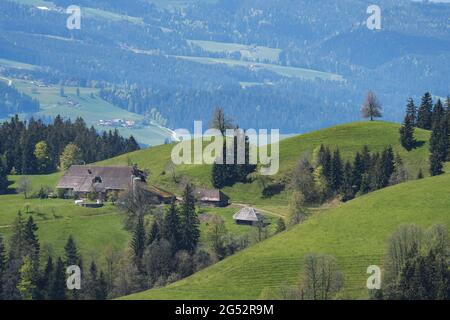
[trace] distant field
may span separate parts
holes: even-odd
[[[300,78],[298,79],[313,80],[318,79],[334,81],[344,81],[344,78],[340,75],[329,73],[308,69],[282,66],[273,64],[251,62],[245,61],[228,59],[218,58],[199,57],[181,56],[175,56],[176,58],[181,59],[207,64],[223,64],[227,65],[231,67],[236,66],[245,67],[250,69],[254,71],[261,70],[266,70],[271,71],[285,77]]]
[[[344,289],[339,298],[368,299],[368,292],[366,286],[367,275],[366,271],[368,266],[373,265],[383,266],[383,258],[390,234],[402,224],[414,223],[423,227],[429,227],[438,223],[450,228],[449,210],[450,206],[450,173],[442,176],[413,181],[384,189],[356,199],[335,208],[314,215],[304,223],[291,230],[284,232],[224,260],[185,279],[163,288],[155,289],[125,297],[125,299],[226,299],[230,300],[243,299],[257,299],[264,289],[275,289],[285,285],[295,285],[299,283],[302,261],[307,253],[320,253],[334,255],[345,277]]]
[[[203,50],[216,53],[225,53],[240,52],[242,58],[245,58],[253,60],[259,59],[260,60],[265,60],[273,62],[279,62],[279,55],[282,50],[280,49],[272,48],[261,46],[253,46],[234,43],[228,43],[211,41],[195,40],[188,40],[188,42],[201,47]]]
[[[115,119],[117,118],[127,120],[141,120],[142,116],[125,110],[115,106],[105,101],[98,96],[98,89],[92,88],[80,88],[80,96],[76,96],[76,87],[64,87],[65,98],[60,96],[60,88],[56,86],[41,87],[28,81],[18,80],[13,80],[13,85],[20,91],[25,93],[38,100],[41,105],[41,110],[38,114],[54,117],[61,115],[64,117],[74,119],[81,116],[89,126],[93,125],[99,130],[109,130],[114,128],[95,125],[100,120]],[[152,126],[144,128],[119,128],[119,131],[125,136],[134,135],[138,142],[148,145],[156,145],[163,144],[167,138],[171,136],[171,132],[164,128],[156,126]]]
[[[39,67],[34,65],[23,63],[16,61],[5,59],[0,59],[0,66],[2,66],[19,69],[32,70],[38,69]]]

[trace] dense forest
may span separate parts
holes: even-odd
[[[134,137],[126,138],[121,137],[117,130],[99,133],[92,127],[88,128],[83,119],[79,118],[74,121],[64,120],[58,115],[51,124],[45,124],[40,120],[21,121],[16,115],[9,121],[3,122],[0,126],[0,172],[20,174],[41,174],[53,172],[59,167],[63,169],[70,164],[90,163],[140,149]]]

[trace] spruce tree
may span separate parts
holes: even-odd
[[[339,192],[341,188],[343,180],[343,163],[340,154],[339,149],[336,149],[334,153],[333,153],[331,165],[331,182],[332,190],[335,192]]]
[[[344,168],[343,179],[341,189],[341,191],[343,195],[343,201],[348,201],[354,198],[355,195],[354,190],[353,180],[354,178],[354,170],[350,162],[347,161]]]
[[[440,125],[442,121],[446,121],[445,116],[445,112],[444,108],[440,99],[438,99],[433,109],[432,116],[432,128],[433,128]]]
[[[52,300],[67,300],[66,289],[66,272],[63,260],[59,256],[51,279],[49,298]]]
[[[433,176],[438,175],[443,173],[443,163],[447,160],[449,153],[450,144],[449,137],[449,128],[446,119],[441,117],[441,119],[436,118],[434,123],[432,132],[430,140],[430,174]]]
[[[181,249],[182,245],[182,227],[179,216],[178,209],[176,205],[174,199],[171,203],[169,208],[164,218],[163,225],[163,230],[162,237],[168,241],[171,247],[173,253]]]
[[[358,151],[355,156],[355,158],[353,162],[353,170],[352,179],[355,190],[359,191],[361,187],[362,177],[365,171],[365,167],[362,156]]]
[[[6,194],[8,190],[9,182],[7,176],[8,172],[7,171],[7,167],[4,159],[0,154],[0,195],[5,194]]]
[[[443,174],[443,163],[440,158],[436,153],[432,153],[429,160],[430,162],[430,174],[431,176],[435,176]]]
[[[101,271],[98,280],[97,288],[96,293],[96,300],[106,300],[108,297],[108,286],[105,275],[103,271]]]
[[[72,235],[69,235],[68,239],[64,248],[65,250],[65,262],[66,266],[74,265],[78,265],[80,257],[79,256],[78,251],[75,240],[74,239]]]
[[[417,118],[417,109],[412,98],[409,98],[407,101],[406,114],[408,117],[409,115],[412,126],[416,126]]]
[[[193,253],[197,246],[200,237],[199,222],[195,207],[195,198],[193,186],[189,183],[187,183],[184,190],[183,195],[183,202],[181,206],[181,213],[182,233],[181,237],[182,241],[182,249],[183,249],[191,253]]]
[[[416,142],[414,138],[414,126],[413,122],[412,117],[409,113],[405,117],[404,122],[401,128],[400,129],[400,141],[402,146],[408,151],[412,150],[415,146]]]
[[[40,246],[39,242],[38,237],[36,233],[38,229],[37,225],[35,224],[32,216],[29,217],[25,226],[24,235],[24,239],[26,246],[26,255],[28,255],[32,262],[35,271],[38,271],[39,266],[40,250]]]
[[[131,247],[133,251],[135,260],[137,266],[141,266],[142,258],[144,253],[146,242],[146,237],[144,225],[144,218],[142,214],[138,214],[138,220],[136,224],[131,242]]]
[[[431,94],[428,92],[426,93],[425,93],[421,100],[421,104],[418,110],[417,119],[417,127],[422,129],[431,130],[432,126],[432,115],[433,103]]]
[[[38,299],[42,300],[45,299],[49,299],[50,293],[51,288],[50,288],[52,281],[54,273],[54,269],[53,260],[51,256],[48,256],[47,261],[42,274],[41,275],[38,284],[38,288],[37,293],[38,291],[39,295]]]

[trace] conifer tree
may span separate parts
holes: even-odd
[[[65,262],[66,266],[74,265],[78,265],[80,257],[79,256],[78,251],[75,240],[74,239],[72,235],[69,235],[68,239],[64,248],[65,250]]]
[[[355,195],[354,190],[353,180],[354,178],[354,170],[350,162],[347,161],[344,168],[343,179],[341,189],[341,191],[343,195],[343,201],[348,201],[354,198]]]
[[[23,300],[32,300],[34,291],[36,287],[35,280],[35,274],[32,260],[28,256],[24,256],[23,263],[19,271],[20,275],[20,279],[17,285],[17,288]]]
[[[38,237],[36,233],[38,229],[37,225],[35,224],[32,216],[29,217],[25,226],[24,234],[24,238],[26,246],[26,255],[28,255],[31,261],[36,272],[38,271],[39,266],[40,250],[40,246]]]
[[[5,163],[5,159],[0,155],[0,195],[5,194],[6,194],[8,190],[9,182],[7,177],[8,171],[7,173],[7,168]]]
[[[193,186],[189,183],[187,183],[184,190],[183,195],[183,202],[181,208],[180,215],[181,213],[182,233],[181,237],[182,243],[182,249],[183,249],[191,253],[193,253],[197,246],[199,239],[200,235],[199,226],[199,220],[196,212],[195,205],[195,198]]]
[[[339,192],[341,188],[343,180],[343,163],[340,154],[339,149],[336,149],[334,153],[333,154],[331,165],[331,185],[334,192]]]
[[[144,218],[142,214],[139,214],[131,242],[131,247],[133,251],[135,260],[135,262],[137,266],[141,266],[142,258],[144,253],[146,242],[146,235],[144,225]]]
[[[448,124],[445,118],[441,117],[440,119],[436,118],[434,123],[432,132],[430,140],[430,174],[433,176],[438,175],[443,173],[443,163],[447,160],[449,153],[450,144],[449,137],[449,129]],[[437,111],[438,113],[441,111]]]
[[[49,298],[52,300],[65,300],[67,299],[66,290],[66,275],[65,268],[63,260],[59,257],[58,258],[54,271],[51,281],[50,287]]]
[[[422,129],[431,130],[432,126],[432,113],[433,105],[432,98],[431,94],[429,92],[425,93],[421,100],[421,104],[418,110],[417,119],[417,127]]]
[[[37,299],[41,300],[45,299],[49,299],[50,290],[50,286],[52,282],[52,279],[54,271],[53,260],[51,256],[48,256],[46,264],[38,282],[38,289],[37,291],[38,295]]]
[[[409,113],[405,117],[404,122],[401,128],[400,129],[400,141],[403,147],[408,151],[412,150],[415,146],[416,142],[414,138],[414,126],[413,122],[412,117]]]
[[[355,156],[355,158],[353,162],[353,170],[352,179],[354,187],[357,191],[361,189],[362,175],[363,175],[365,170],[365,166],[363,162],[363,158],[362,158],[360,153],[358,151]]]
[[[182,245],[182,226],[180,220],[178,209],[176,205],[174,200],[173,200],[165,216],[163,224],[163,232],[162,236],[170,243],[171,249],[173,253],[181,249]],[[153,239],[156,240],[158,239]]]
[[[432,128],[433,128],[440,125],[442,121],[446,121],[445,116],[445,112],[444,108],[440,99],[438,99],[433,109],[432,116]]]
[[[409,98],[407,101],[406,114],[406,116],[409,116],[411,123],[414,126],[416,126],[417,118],[417,109],[412,98]]]

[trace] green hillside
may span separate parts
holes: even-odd
[[[413,181],[381,190],[313,216],[303,224],[291,230],[278,235],[222,261],[190,277],[163,288],[131,295],[126,299],[256,299],[264,288],[274,288],[287,284],[298,284],[301,262],[304,255],[311,252],[329,254],[335,256],[345,276],[345,287],[341,297],[352,298],[367,298],[367,290],[365,286],[367,278],[366,270],[369,265],[382,265],[384,252],[389,235],[401,224],[413,223],[426,227],[439,223],[450,227],[450,173],[442,176]]]
[[[347,159],[352,159],[357,151],[361,150],[364,145],[368,145],[371,151],[381,151],[388,145],[392,145],[395,152],[399,152],[411,175],[415,178],[420,168],[427,174],[429,153],[428,148],[429,132],[421,129],[416,129],[416,139],[423,142],[423,146],[408,152],[399,144],[399,124],[384,122],[358,122],[333,127],[285,139],[280,142],[280,171],[274,179],[279,179],[291,172],[302,154],[311,153],[319,144],[324,144],[332,148],[339,146],[342,156]],[[136,163],[142,168],[150,169],[152,182],[174,192],[178,192],[177,186],[172,180],[169,174],[164,174],[165,168],[170,159],[170,155],[173,145],[164,145],[123,155],[100,163],[110,165],[123,165],[129,162]],[[230,188],[225,188],[224,192],[231,197],[233,202],[241,202],[255,204],[274,205],[285,205],[287,202],[284,194],[278,195],[270,199],[260,199],[261,190],[257,183],[251,184],[237,184]],[[206,187],[211,187],[210,176],[211,166],[205,165],[183,165],[177,167],[176,173],[180,176],[187,175],[195,184]]]
[[[23,80],[2,78],[3,81],[11,81],[11,84],[18,90],[26,94],[39,101],[41,109],[38,115],[54,117],[58,115],[62,115],[73,120],[78,117],[82,117],[89,126],[93,125],[98,130],[113,130],[115,127],[103,126],[98,125],[98,120],[105,120],[120,119],[134,121],[142,120],[143,116],[128,111],[115,106],[102,99],[99,95],[99,89],[93,88],[79,88],[80,92],[78,97],[76,93],[77,88],[68,86],[64,87],[65,97],[60,97],[60,86],[44,86],[28,81]],[[128,128],[122,127],[118,127],[120,134],[127,137],[133,135],[139,143],[147,145],[159,145],[164,143],[172,134],[171,130],[155,125],[144,127]],[[14,61],[0,60],[0,65],[8,63],[13,65]],[[16,67],[22,66],[19,63]]]

